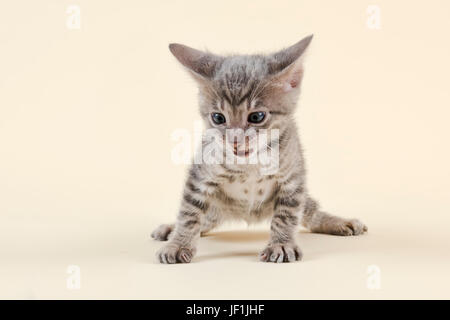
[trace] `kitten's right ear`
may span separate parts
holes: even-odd
[[[199,75],[201,79],[207,78],[211,78],[214,74],[217,66],[222,62],[223,58],[212,54],[191,48],[181,44],[173,43],[168,46],[173,55],[177,58],[180,63],[188,69],[195,78],[199,79]]]

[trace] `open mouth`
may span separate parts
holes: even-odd
[[[250,152],[249,150],[234,150],[234,154],[237,156],[241,156],[242,158],[242,156],[247,157],[249,156]]]
[[[244,157],[248,157],[253,151],[254,150],[247,147],[244,149],[239,149],[235,146],[233,149],[233,153],[237,156]]]
[[[245,142],[241,143],[234,142],[233,147],[233,151],[234,155],[241,157],[249,157],[253,152],[253,148],[249,147],[251,146],[249,137],[246,137]]]

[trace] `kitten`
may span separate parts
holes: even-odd
[[[152,233],[152,238],[169,242],[157,253],[160,263],[190,263],[196,251],[195,243],[200,235],[206,233],[227,219],[242,219],[249,222],[271,219],[270,238],[266,247],[259,255],[260,260],[266,262],[292,262],[301,259],[302,254],[294,239],[296,227],[299,223],[313,232],[345,236],[358,235],[367,231],[367,227],[358,220],[337,217],[320,210],[318,203],[309,196],[306,185],[303,154],[293,117],[300,91],[300,85],[304,73],[302,61],[304,53],[312,39],[312,34],[288,48],[270,55],[244,55],[222,56],[200,51],[180,44],[170,44],[169,49],[196,81],[199,87],[200,112],[207,128],[213,129],[225,138],[225,144],[214,142],[223,148],[218,153],[231,148],[234,159],[246,159],[260,147],[249,148],[249,137],[244,133],[251,129],[261,133],[264,128],[269,132],[278,132],[278,139],[266,139],[265,146],[272,150],[278,150],[278,165],[276,170],[267,174],[260,163],[229,164],[227,160],[219,163],[193,163],[190,168],[176,224],[162,225]],[[239,133],[227,140],[230,131]],[[203,148],[210,142],[203,141]]]

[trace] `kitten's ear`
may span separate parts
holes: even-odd
[[[280,87],[286,92],[299,87],[303,74],[303,56],[313,37],[311,34],[292,46],[271,55],[271,62],[269,62],[269,74],[271,74],[276,85]]]
[[[212,54],[191,48],[181,44],[173,43],[168,46],[173,55],[177,58],[180,63],[188,69],[195,78],[199,79],[210,78],[213,76],[217,66],[221,62],[223,58]]]

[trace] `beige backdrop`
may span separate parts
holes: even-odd
[[[0,2],[0,298],[208,298],[287,299],[334,298],[450,298],[450,248],[449,241],[450,177],[449,126],[450,109],[449,76],[450,72],[449,1],[408,1],[249,1],[110,1],[67,0],[11,1]],[[186,168],[171,161],[172,131],[182,128],[193,130],[194,122],[199,119],[196,108],[196,87],[168,51],[169,42],[179,42],[215,52],[270,52],[294,43],[312,32],[315,36],[306,61],[306,70],[297,118],[308,162],[310,190],[329,212],[362,219],[370,228],[366,236],[345,238],[300,232],[297,238],[304,252],[304,262],[281,265],[259,263],[256,256],[266,243],[268,226],[229,226],[200,240],[198,254],[191,265],[162,266],[156,263],[155,252],[161,244],[148,239],[151,230],[161,223],[175,220]],[[81,30],[67,28],[68,5],[80,6]],[[372,29],[367,26],[369,4],[381,8],[381,29]],[[69,265],[79,266],[81,288],[69,289],[66,282],[74,279],[66,272]]]

